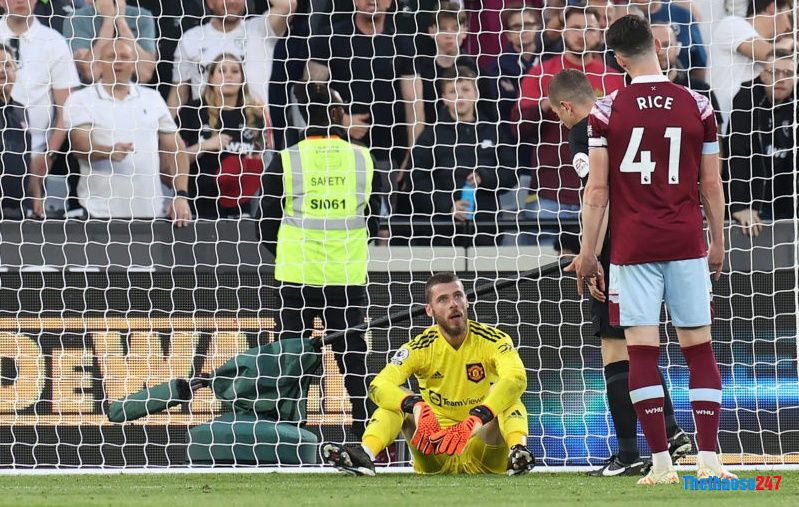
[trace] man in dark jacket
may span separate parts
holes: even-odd
[[[742,85],[734,100],[729,125],[730,138],[729,183],[729,199],[731,216],[744,227],[744,233],[756,236],[761,232],[763,219],[793,218],[797,211],[794,206],[794,195],[797,191],[794,180],[793,131],[797,112],[795,99],[797,80],[791,52],[777,48],[774,61],[768,65],[758,78]]]
[[[477,235],[474,240],[475,244],[496,244],[498,199],[501,194],[517,185],[515,150],[503,127],[480,119],[477,105],[479,94],[475,83],[476,75],[470,69],[460,67],[456,76],[441,83],[445,107],[439,112],[440,122],[426,127],[412,152],[412,164],[410,196],[413,218],[417,223],[420,219],[433,220],[433,244],[452,244],[456,225],[474,224]],[[473,204],[464,191],[466,185],[474,191]],[[415,230],[413,236],[427,236],[426,231]],[[421,243],[431,244],[428,238],[417,238]]]
[[[0,162],[2,166],[0,173],[0,219],[23,219],[24,189],[27,189],[26,181],[30,164],[30,156],[29,147],[31,142],[27,127],[24,107],[11,98],[11,94],[16,78],[17,61],[14,50],[4,45],[0,45],[0,154]]]

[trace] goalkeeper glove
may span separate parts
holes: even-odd
[[[491,409],[483,405],[479,405],[471,410],[467,419],[444,430],[441,430],[431,437],[431,441],[436,444],[436,454],[446,454],[451,456],[455,454],[462,454],[468,442],[481,428],[495,417]]]
[[[434,450],[434,446],[430,439],[431,436],[441,430],[440,425],[431,407],[418,395],[411,395],[404,398],[401,405],[403,412],[413,414],[415,422],[416,428],[411,441],[412,445],[425,455],[431,454]]]

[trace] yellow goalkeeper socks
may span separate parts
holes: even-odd
[[[521,445],[526,447],[527,435],[521,432],[510,432],[506,437],[506,441],[509,449],[516,445]]]
[[[515,445],[522,445],[526,446],[526,442],[528,430],[528,419],[527,412],[520,400],[498,415],[499,431],[510,449]]]
[[[375,457],[386,447],[395,441],[401,430],[404,416],[400,411],[392,411],[381,408],[377,408],[372,416],[367,426],[361,441],[362,446],[369,449]]]
[[[370,457],[374,461],[375,457],[382,451],[384,447],[380,439],[373,435],[364,435],[361,444],[364,450]]]

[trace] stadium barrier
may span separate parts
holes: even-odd
[[[215,221],[198,220],[179,230],[167,221],[120,220],[102,221],[46,221],[0,222],[0,271],[48,271],[65,269],[75,271],[122,270],[152,271],[182,269],[203,272],[214,272],[250,270],[271,271],[273,267],[272,255],[259,248],[256,231],[257,221],[249,219]],[[389,248],[370,245],[370,271],[429,270],[483,271],[488,270],[512,271],[529,269],[554,260],[556,253],[550,248],[504,246],[500,248],[455,246],[443,247],[405,247],[393,245]],[[793,268],[796,264],[795,225],[791,219],[764,223],[763,232],[756,238],[744,235],[741,227],[734,225],[727,229],[727,269],[743,272]],[[532,227],[534,222],[516,221],[499,222],[500,228]],[[577,225],[570,222],[560,222],[561,226]]]

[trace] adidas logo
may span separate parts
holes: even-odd
[[[511,412],[511,414],[507,417],[512,418],[518,418],[523,417],[522,413],[518,409]]]
[[[649,415],[663,412],[663,407],[653,407],[655,408],[651,408],[645,409],[645,414]]]
[[[711,416],[715,415],[715,411],[714,410],[700,409],[694,411],[696,415],[704,415]]]
[[[436,372],[431,376],[431,379],[441,379],[445,376],[438,371],[434,371]]]

